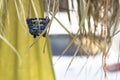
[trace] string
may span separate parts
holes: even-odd
[[[30,14],[30,0],[29,0],[28,5],[28,17],[26,18],[29,18]]]
[[[49,16],[50,6],[50,0],[46,0],[46,5],[45,3],[46,7],[46,16],[45,14],[46,18],[48,17],[49,20]],[[45,48],[47,44],[47,37],[45,41],[44,43],[43,52],[44,54],[45,52]],[[48,36],[48,35],[50,28],[46,31],[46,36]]]
[[[44,15],[49,17],[50,5],[50,0],[46,0],[45,9],[46,7],[46,15]]]

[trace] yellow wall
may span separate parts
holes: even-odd
[[[28,5],[29,3],[31,7],[30,10],[30,17],[43,17],[43,5],[41,1],[42,0],[0,0],[0,18],[1,22],[0,23],[0,27],[2,30],[4,36],[18,51],[22,59],[22,62],[20,63],[18,58],[14,51],[0,39],[0,80],[55,80],[52,64],[51,57],[51,50],[49,41],[49,37],[43,38],[43,37],[37,42],[28,50],[26,49],[30,46],[29,45],[33,43],[34,39],[32,36],[32,35],[29,34],[27,26],[25,21],[28,15]],[[47,39],[47,44],[45,47],[45,52],[43,53],[44,44],[46,39]]]

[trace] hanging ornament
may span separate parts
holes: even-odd
[[[48,16],[45,18],[27,18],[27,21],[26,19],[29,30],[29,34],[30,32],[31,36],[32,34],[35,39],[37,35],[38,37],[45,29],[50,20]],[[46,37],[47,30],[43,35],[43,37]]]
[[[29,30],[29,34],[30,32],[31,36],[32,34],[35,39],[37,35],[38,37],[42,32],[43,34],[43,32],[48,24],[50,20],[48,15],[49,11],[49,4],[48,6],[47,8],[46,6],[47,10],[46,18],[42,17],[44,18],[29,18],[30,12],[30,3],[29,1],[28,8],[28,18],[26,20]],[[42,36],[45,37],[46,37],[47,29]],[[46,0],[46,2],[47,2],[47,1]]]

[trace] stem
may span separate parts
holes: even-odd
[[[104,75],[104,80],[106,80],[106,54],[107,56],[106,49],[106,42],[107,32],[106,19],[106,1],[108,0],[104,0],[104,22],[103,26],[104,24],[103,29],[103,34],[105,45],[105,47],[103,53],[104,67],[103,65]]]

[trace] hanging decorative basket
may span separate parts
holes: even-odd
[[[26,22],[27,20],[27,22],[30,34],[33,35],[33,36],[35,39],[37,35],[38,36],[44,31],[46,27],[49,22],[49,18],[47,17],[45,18],[27,18]],[[47,30],[43,35],[43,37],[45,37],[47,32]]]

